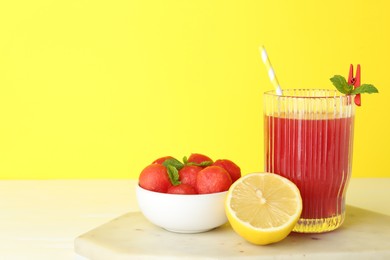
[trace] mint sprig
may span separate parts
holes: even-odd
[[[331,81],[336,88],[336,89],[342,93],[347,95],[351,95],[367,93],[369,94],[374,93],[379,93],[378,89],[374,86],[371,84],[363,84],[360,86],[354,89],[354,86],[348,83],[344,77],[340,75],[335,75],[331,78],[330,79]]]
[[[180,181],[179,170],[182,169],[184,166],[184,164],[178,160],[174,158],[172,158],[164,161],[164,162],[161,164],[167,168],[168,175],[172,185],[176,186],[182,183]]]
[[[170,165],[174,167],[178,170],[179,170],[184,167],[184,164],[178,160],[174,158],[169,159],[165,160],[162,164],[166,167],[168,167]]]
[[[177,168],[176,168],[172,165],[166,165],[169,178],[172,184],[172,185],[176,186],[180,184],[182,183],[179,180],[179,173]]]
[[[378,89],[374,86],[371,84],[362,84],[361,86],[352,90],[351,94],[356,94],[367,93],[369,94],[374,93],[378,93]]]
[[[188,159],[185,155],[183,158],[184,165],[195,166],[206,167],[211,165],[214,163],[211,161],[204,161],[200,163],[192,162],[188,162]]]
[[[183,163],[178,160],[174,158],[171,158],[166,160],[161,164],[167,168],[167,170],[168,176],[172,185],[176,186],[182,183],[180,181],[179,171],[186,165],[193,165],[203,167],[209,166],[213,164],[213,162],[211,161],[204,161],[200,163],[190,162],[188,162],[188,158],[185,156],[183,159]]]

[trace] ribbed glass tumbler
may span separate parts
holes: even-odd
[[[293,231],[305,233],[317,233],[330,231],[336,229],[343,223],[345,216],[345,199],[346,191],[351,174],[353,143],[354,121],[355,107],[352,95],[343,95],[335,90],[293,89],[291,90],[283,90],[283,96],[277,96],[274,90],[264,93],[264,135],[265,157],[265,170],[284,176],[294,182],[300,190],[303,202],[303,210],[300,218]]]

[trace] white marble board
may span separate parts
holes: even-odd
[[[132,212],[119,217],[76,238],[75,243],[75,252],[81,256],[93,260],[108,259],[112,260],[131,259],[238,259],[246,260],[258,259],[261,255],[261,259],[333,259],[343,259],[347,257],[353,259],[390,259],[390,216],[380,214],[355,207],[347,206],[347,213],[346,220],[342,227],[335,231],[321,234],[304,234],[292,233],[284,240],[275,244],[264,246],[256,246],[245,241],[234,232],[228,224],[208,232],[195,234],[179,234],[170,232],[155,226],[146,220],[140,212]]]

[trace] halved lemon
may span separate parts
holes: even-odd
[[[245,239],[253,244],[264,245],[280,241],[286,237],[291,232],[299,218],[302,210],[302,200],[299,190],[295,184],[286,178],[276,174],[270,173],[251,173],[242,177],[232,184],[228,192],[225,203],[225,211],[233,230]]]

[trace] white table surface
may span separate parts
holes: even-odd
[[[135,196],[136,180],[1,180],[0,185],[0,260],[11,259],[78,259],[74,251],[74,239],[80,235],[126,213],[139,211]],[[352,178],[347,193],[347,204],[353,206],[380,213],[390,216],[390,178]]]

